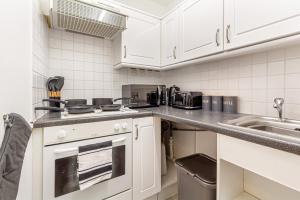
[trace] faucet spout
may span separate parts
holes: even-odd
[[[274,99],[274,103],[273,107],[276,109],[277,109],[280,121],[281,120],[283,119],[283,109],[284,99],[282,98],[276,98]]]

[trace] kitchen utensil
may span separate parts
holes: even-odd
[[[49,91],[56,91],[55,87],[56,81],[57,83],[58,78],[54,77],[50,77],[47,82]]]
[[[62,108],[47,106],[42,106],[40,107],[35,107],[34,109],[35,111],[40,110],[46,110],[54,112],[62,112],[65,110]]]
[[[49,102],[49,106],[41,107],[37,107],[38,110],[48,110],[54,112],[61,112],[65,110],[65,109],[67,110],[69,114],[76,114],[89,113],[94,111],[94,106],[90,105],[87,105],[87,100],[85,99],[70,99],[63,101],[64,100],[54,99],[43,99],[43,102]],[[66,109],[60,108],[60,104],[64,104]],[[57,104],[59,105],[57,106],[52,106],[50,105]]]
[[[61,91],[61,90],[64,85],[64,77],[60,76],[56,76],[55,78],[57,78],[56,81],[56,87],[55,85],[56,91]]]
[[[101,105],[109,105],[113,104],[113,99],[111,98],[93,98],[92,100],[92,104],[96,107],[100,108]]]
[[[91,105],[81,105],[77,106],[71,106],[67,108],[68,113],[71,114],[79,114],[90,113],[94,112],[94,107]]]
[[[68,107],[77,106],[87,105],[87,100],[85,99],[69,99],[65,100],[51,99],[43,99],[43,102],[54,102],[58,103],[63,104],[68,108]]]
[[[96,108],[100,108],[103,111],[116,111],[120,110],[121,106],[121,104],[113,104],[113,99],[111,98],[93,98],[92,100],[93,104]],[[118,100],[120,99],[115,99]]]
[[[120,109],[122,105],[120,104],[112,104],[110,105],[101,105],[100,107],[102,111],[116,111],[120,110]]]
[[[172,106],[175,100],[175,93],[176,91],[180,91],[180,88],[174,85],[169,88],[168,97],[168,105],[171,106]]]

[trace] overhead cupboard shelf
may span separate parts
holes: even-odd
[[[215,0],[185,0],[163,18],[159,19],[138,13],[130,12],[128,20],[128,29],[122,33],[121,37],[116,39],[117,43],[116,48],[118,50],[115,68],[120,68],[125,67],[162,70],[167,70],[179,67],[246,54],[270,49],[290,45],[300,41],[300,27],[294,24],[300,24],[300,1],[283,1],[263,0],[265,1],[251,0],[240,1],[230,0],[223,1]]]

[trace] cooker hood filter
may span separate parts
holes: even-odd
[[[109,39],[113,37],[117,33],[126,29],[126,16],[112,10],[106,9],[90,4],[75,0],[53,0],[53,6],[50,12],[50,27],[55,28],[71,31]]]

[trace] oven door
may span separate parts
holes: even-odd
[[[132,136],[131,132],[126,134],[123,134],[98,138],[79,141],[55,145],[47,146],[44,147],[43,158],[43,200],[81,200],[85,199],[92,200],[97,200],[109,197],[130,189],[132,186]],[[77,172],[77,159],[78,147],[98,143],[106,142],[107,141],[112,141],[113,145],[112,152],[113,169],[112,170],[112,178],[103,182],[97,184],[82,191],[79,190],[79,186]]]

